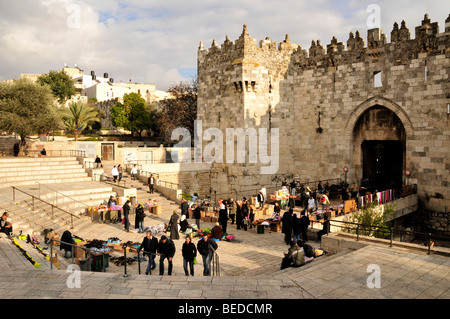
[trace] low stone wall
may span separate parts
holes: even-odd
[[[370,244],[380,245],[389,248],[390,246],[390,240],[376,238],[365,236],[359,236],[359,240],[357,240],[357,235],[351,234],[336,232],[338,233],[332,233],[322,236],[321,248],[330,253],[338,253],[347,250],[356,250],[364,247]],[[421,252],[427,254],[429,249],[424,245],[407,243],[396,241],[392,241],[392,247],[403,248]],[[434,247],[430,250],[432,254],[436,254],[450,256],[450,249],[443,247]]]

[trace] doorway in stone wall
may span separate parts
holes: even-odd
[[[379,190],[394,189],[402,186],[403,158],[404,147],[402,141],[364,141],[361,146],[363,158],[363,182],[368,186]]]
[[[371,189],[384,190],[392,188],[397,188],[402,186],[403,172],[405,168],[406,144],[406,136],[405,129],[402,122],[399,118],[392,110],[380,105],[375,105],[365,111],[356,122],[353,132],[353,163],[356,171],[357,181],[361,186]]]

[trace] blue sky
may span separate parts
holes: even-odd
[[[169,86],[196,75],[198,44],[203,41],[205,48],[209,48],[214,38],[221,45],[227,34],[233,42],[242,32],[243,24],[247,24],[250,35],[258,41],[270,36],[273,41],[282,42],[288,32],[291,41],[308,49],[312,40],[320,39],[323,45],[329,44],[333,35],[346,44],[350,31],[359,30],[364,38],[367,34],[367,20],[370,14],[367,9],[370,4],[376,4],[380,10],[380,23],[385,34],[389,36],[395,21],[399,23],[404,19],[413,36],[415,26],[419,26],[426,12],[432,20],[439,22],[441,33],[445,28],[445,20],[450,12],[447,1],[414,1],[400,0],[392,1],[340,0],[336,1],[326,0],[309,1],[301,0],[280,0],[276,1],[258,0],[236,1],[204,0],[200,1],[160,0],[48,0],[44,1],[28,0],[15,1],[0,0],[0,80],[16,78],[22,73],[44,73],[50,70],[60,70],[66,62],[70,66],[78,65],[88,73],[93,69],[98,74],[109,73],[115,82],[126,81],[154,83],[158,89],[166,90]]]

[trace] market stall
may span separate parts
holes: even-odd
[[[121,212],[123,208],[122,206],[118,205],[112,205],[111,207],[107,207],[107,206],[102,204],[95,207],[93,207],[89,209],[89,213],[92,217],[92,221],[97,220],[101,223],[108,222],[117,222],[121,221]]]

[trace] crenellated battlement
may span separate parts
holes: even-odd
[[[242,34],[236,41],[232,42],[227,35],[223,44],[219,45],[215,38],[210,48],[206,50],[201,41],[198,51],[199,64],[208,61],[221,61],[229,59],[244,59],[248,57],[258,58],[259,54],[285,60],[287,55],[295,65],[303,69],[313,68],[318,66],[331,67],[344,64],[361,62],[368,58],[378,59],[388,51],[399,60],[410,59],[416,57],[421,53],[427,53],[432,55],[445,53],[448,48],[448,43],[450,35],[450,16],[445,20],[445,33],[439,33],[439,23],[431,21],[427,13],[419,26],[415,27],[415,38],[411,40],[411,32],[403,20],[400,25],[395,21],[391,30],[389,43],[386,36],[381,28],[368,29],[366,41],[358,30],[354,33],[350,31],[347,43],[341,42],[333,35],[329,44],[323,46],[320,40],[312,40],[310,48],[306,50],[299,45],[291,42],[287,33],[283,42],[278,43],[269,37],[258,42],[250,36],[246,25],[244,25]],[[400,58],[403,54],[404,58]]]

